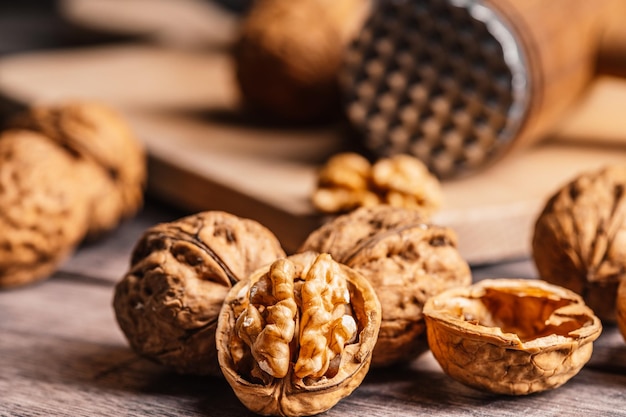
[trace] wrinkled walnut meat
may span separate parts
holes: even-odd
[[[332,260],[331,255],[308,252],[278,260],[254,273],[249,279],[240,282],[229,291],[220,314],[216,336],[219,362],[224,375],[243,404],[254,412],[266,415],[297,416],[317,414],[329,409],[359,386],[368,370],[381,319],[379,302],[370,284],[357,272]]]
[[[32,108],[9,123],[12,128],[0,134],[0,288],[21,285],[43,279],[50,275],[85,237],[94,237],[115,227],[122,219],[135,213],[142,204],[145,173],[145,163],[143,149],[124,120],[111,109],[101,104],[84,102]]]
[[[602,330],[601,322],[585,304],[581,297],[570,290],[538,280],[508,279],[483,280],[468,288],[451,289],[428,300],[424,308],[427,325],[428,340],[432,353],[447,374],[462,383],[481,390],[510,395],[523,395],[559,387],[580,371],[592,354],[592,342],[598,338]]]
[[[215,329],[220,308],[229,288],[255,270],[285,255],[276,237],[268,230],[255,221],[216,211],[208,211],[189,216],[173,222],[160,224],[148,229],[136,244],[131,257],[131,267],[122,280],[116,285],[113,303],[118,323],[132,347],[138,354],[170,367],[181,373],[220,375],[215,348]]]
[[[412,208],[423,210],[425,216],[429,216],[441,206],[443,200],[441,186],[437,178],[432,175],[421,161],[414,157],[402,154],[387,158],[380,159],[372,165],[367,159],[357,153],[341,153],[330,158],[320,171],[318,179],[318,186],[312,197],[313,204],[319,211],[327,213],[337,213],[346,212],[361,207],[370,207],[376,205],[385,204],[397,207]]]
[[[451,229],[427,224],[420,211],[384,206],[377,206],[369,208],[362,208],[341,216],[312,232],[299,250],[330,253],[335,260],[356,270],[372,283],[382,306],[382,322],[378,340],[373,356],[372,366],[384,366],[412,359],[427,349],[425,326],[422,309],[427,299],[449,288],[470,285],[472,279],[468,264],[460,255],[456,247],[456,236]]]
[[[582,174],[556,192],[549,200],[536,222],[532,244],[534,260],[540,275],[544,280],[570,289],[582,295],[587,304],[602,320],[615,321],[615,303],[618,284],[626,275],[626,168],[616,166]]]

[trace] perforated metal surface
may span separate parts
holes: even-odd
[[[449,177],[463,174],[479,168],[500,154],[514,136],[525,113],[527,84],[523,61],[512,34],[492,11],[471,0],[388,0],[380,2],[361,33],[348,50],[341,78],[348,118],[360,133],[367,148],[379,156],[407,153],[417,156],[439,177]]]

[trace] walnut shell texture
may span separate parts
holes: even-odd
[[[615,321],[615,303],[618,284],[626,275],[626,167],[613,166],[580,175],[557,191],[548,201],[536,221],[532,242],[533,258],[541,278],[554,284],[563,286],[581,294],[589,307],[604,321]]]
[[[135,137],[130,127],[120,114],[110,107],[102,103],[86,101],[75,101],[54,105],[45,105],[35,106],[16,118],[12,124],[17,127],[40,132],[69,151],[73,152],[92,165],[76,179],[82,179],[85,183],[82,187],[84,193],[92,193],[90,211],[89,235],[96,236],[115,227],[120,220],[134,214],[143,203],[143,191],[146,178],[146,166],[143,146]]]
[[[255,270],[285,255],[276,237],[267,229],[255,221],[219,211],[206,211],[171,222],[159,224],[147,230],[139,240],[132,253],[130,270],[116,286],[113,303],[118,323],[132,347],[138,354],[170,367],[181,373],[220,375],[215,348],[215,330],[220,309],[229,288]]]
[[[456,246],[456,234],[448,228],[427,224],[421,211],[381,205],[372,207],[361,208],[338,217],[311,233],[299,250],[329,253],[335,260],[352,268],[367,278],[372,284],[382,305],[382,323],[377,344],[374,352],[372,366],[380,367],[411,360],[427,349],[424,320],[422,310],[427,299],[451,287],[470,285],[472,280],[469,266],[459,253]]]
[[[0,135],[0,287],[12,287],[40,280],[48,276],[68,256],[83,237],[87,226],[88,216],[86,198],[76,186],[75,176],[83,163],[59,147],[47,137],[35,132],[16,130],[7,130]]]
[[[447,374],[458,381],[474,388],[495,393],[513,395],[523,395],[559,387],[579,372],[591,357],[593,341],[599,337],[602,327],[600,320],[575,292],[539,280],[517,279],[493,279],[480,281],[469,287],[451,289],[429,299],[424,308],[427,325],[428,341],[433,355]]]
[[[242,403],[252,411],[264,415],[297,416],[318,414],[329,409],[359,386],[368,371],[381,320],[380,304],[370,283],[359,273],[334,261],[328,254],[306,252],[287,257],[261,269],[237,284],[229,292],[220,313],[216,337],[219,362],[225,377]]]

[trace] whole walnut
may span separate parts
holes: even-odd
[[[429,298],[449,288],[470,285],[472,280],[469,266],[457,250],[455,233],[451,229],[426,223],[422,212],[403,208],[380,205],[372,207],[364,207],[338,217],[311,233],[299,250],[329,253],[335,260],[352,268],[371,282],[382,305],[382,322],[377,344],[374,351],[372,366],[384,366],[412,359],[427,349],[423,306]]]
[[[243,22],[233,52],[237,82],[245,105],[258,112],[290,122],[309,122],[338,117],[341,112],[337,76],[346,45],[360,28],[370,7],[370,0],[260,0],[255,2]]]
[[[9,122],[11,128],[0,136],[0,235],[1,247],[0,288],[25,284],[43,279],[50,275],[84,238],[96,236],[115,227],[122,219],[135,213],[142,204],[146,167],[143,148],[121,116],[105,105],[93,102],[76,102],[67,104],[33,107]]]
[[[369,369],[373,349],[381,322],[380,304],[370,283],[359,273],[334,261],[330,255],[306,252],[278,260],[252,274],[249,278],[239,282],[229,291],[220,313],[216,335],[219,363],[225,377],[242,403],[252,411],[263,415],[298,416],[318,414],[329,409],[359,386]]]
[[[615,303],[618,285],[626,275],[626,167],[615,166],[581,174],[558,190],[548,201],[536,221],[532,242],[533,257],[540,276],[547,281],[570,289],[582,295],[586,303],[603,321],[612,321],[616,320]]]
[[[139,240],[132,252],[130,269],[115,288],[113,305],[118,323],[133,349],[139,354],[182,373],[220,375],[215,346],[215,332],[219,311],[229,289],[256,269],[268,264],[285,255],[276,237],[267,229],[255,221],[219,211],[206,211],[171,222],[159,224],[147,230]]]
[[[67,258],[84,236],[88,222],[87,198],[76,185],[76,176],[84,167],[84,163],[40,133],[20,130],[8,130],[0,134],[0,287],[12,287],[43,279],[53,272],[59,264]]]
[[[146,166],[143,146],[136,138],[130,127],[123,117],[112,108],[102,103],[85,101],[76,101],[56,105],[38,106],[33,107],[13,121],[12,125],[16,127],[40,132],[79,158],[89,163],[88,168],[79,179],[83,181],[82,192],[86,194],[90,193],[90,217],[88,234],[94,236],[112,229],[123,219],[135,213],[143,203],[143,191],[146,178]]]

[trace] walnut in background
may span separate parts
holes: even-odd
[[[360,28],[370,8],[370,0],[259,0],[254,2],[240,29],[240,34],[234,48],[234,58],[236,77],[244,104],[256,112],[289,122],[312,122],[339,117],[341,113],[337,76],[346,46]]]
[[[90,216],[88,234],[92,237],[112,229],[123,219],[135,213],[142,205],[144,184],[146,180],[146,171],[144,150],[126,121],[112,108],[99,102],[69,102],[57,105],[33,107],[12,122],[14,127],[40,132],[62,148],[73,153],[78,160],[84,161],[87,168],[76,180],[84,183],[75,185],[83,194],[88,195]]]
[[[97,236],[116,227],[121,220],[134,214],[142,206],[146,167],[144,150],[121,115],[105,105],[93,102],[76,102],[65,104],[33,107],[9,123],[11,128],[0,135],[0,288],[25,284],[43,279],[50,275],[84,238]]]
[[[603,321],[612,321],[616,320],[616,296],[619,283],[626,275],[626,166],[614,166],[582,174],[558,190],[549,200],[536,221],[532,243],[533,257],[540,276],[547,281],[570,289],[583,296],[585,301]]]
[[[443,194],[440,182],[419,159],[409,155],[400,154],[389,158],[382,158],[371,164],[364,156],[351,152],[333,155],[319,171],[317,188],[312,195],[312,203],[317,210],[330,214],[345,213],[360,207],[369,207],[382,204],[411,209],[419,209],[426,219],[442,206]]]

